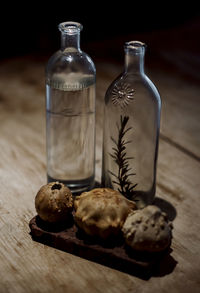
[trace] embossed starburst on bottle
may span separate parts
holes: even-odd
[[[125,83],[116,85],[115,86],[112,91],[112,99],[111,99],[114,105],[119,106],[122,108],[126,107],[129,103],[133,101],[134,97],[135,90],[131,88],[128,84]]]

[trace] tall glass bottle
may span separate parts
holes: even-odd
[[[102,186],[114,188],[118,190],[128,198],[136,201],[139,208],[141,208],[152,203],[155,194],[156,178],[156,165],[158,148],[161,102],[159,94],[155,86],[146,75],[144,71],[144,64],[145,44],[138,41],[125,42],[125,68],[123,73],[111,84],[106,93],[105,100],[104,134],[103,141]]]
[[[96,71],[94,63],[89,56],[80,49],[80,32],[82,28],[81,24],[74,22],[65,22],[58,25],[61,32],[61,49],[54,54],[49,60],[46,69],[46,133],[47,155],[47,172],[48,182],[57,180],[67,185],[72,191],[75,194],[92,188],[94,184],[95,168],[95,93]]]

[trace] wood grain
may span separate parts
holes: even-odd
[[[157,196],[156,203],[168,212],[174,224],[171,259],[164,263],[155,275],[147,281],[55,249],[33,241],[29,234],[29,220],[35,215],[34,202],[34,197],[40,186],[46,183],[45,126],[44,62],[37,61],[27,57],[4,61],[0,67],[0,148],[1,152],[0,161],[0,255],[0,292],[92,292],[111,292],[115,293],[136,292],[199,292],[200,284],[199,277],[200,269],[199,265],[200,259],[199,249],[200,245],[200,233],[199,192],[200,188],[199,135],[199,85],[188,83],[180,77],[161,71],[152,71],[151,76],[160,89],[163,103],[161,136],[159,150],[157,190]],[[120,65],[97,63],[97,142],[96,179],[99,180],[101,172],[102,106],[105,90],[111,81],[121,70]]]
[[[149,76],[159,90],[162,99],[161,132],[161,138],[176,147],[177,147],[191,155],[200,160],[200,136],[196,134],[200,133],[200,114],[199,99],[200,91],[198,83],[190,82],[185,81],[179,74],[171,75],[159,68],[154,71],[148,71]],[[103,71],[106,67],[106,73],[103,78],[106,85],[108,80],[110,82],[116,78],[124,68],[116,64],[111,64],[107,67],[106,63],[101,62],[98,69]]]

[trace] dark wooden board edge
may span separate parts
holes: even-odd
[[[29,225],[31,232],[32,239],[36,241],[55,248],[98,263],[141,278],[144,279],[148,279],[155,274],[155,268],[165,256],[169,254],[169,249],[161,253],[143,254],[130,250],[123,244],[115,247],[103,246],[97,243],[92,243],[86,239],[86,242],[83,238],[77,237],[78,233],[78,229],[73,223],[67,227],[62,228],[57,230],[53,228],[50,230],[41,221],[37,215],[34,218],[30,220]]]

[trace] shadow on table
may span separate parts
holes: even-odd
[[[151,277],[162,277],[171,273],[172,273],[178,262],[171,256],[171,254],[166,254],[159,263],[153,268]],[[170,247],[170,253],[173,251]]]
[[[170,251],[168,255],[167,253],[162,259],[154,268],[152,272],[152,276],[157,277],[161,277],[169,274],[172,273],[177,264],[177,261],[171,256],[171,252],[173,251],[170,247]],[[177,212],[174,206],[169,202],[161,198],[157,197],[156,196],[153,204],[160,208],[160,209],[168,215],[168,219],[171,221],[172,221],[176,218],[177,214]]]
[[[177,214],[177,212],[174,206],[169,202],[161,198],[157,197],[155,197],[154,202],[153,204],[160,208],[160,209],[168,215],[168,219],[171,221],[172,221],[176,218]]]

